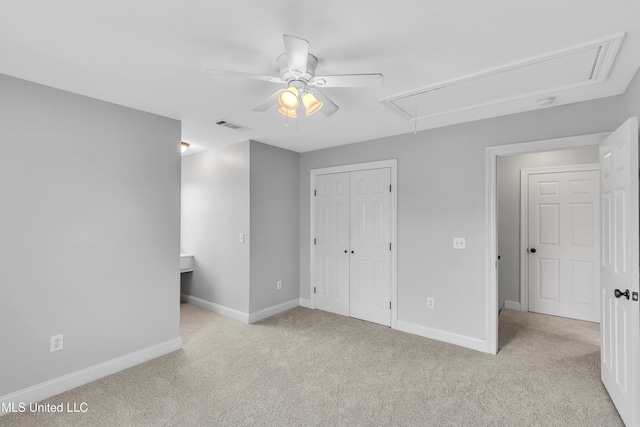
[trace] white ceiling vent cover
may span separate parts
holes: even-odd
[[[450,80],[418,90],[382,99],[381,102],[408,120],[424,119],[521,99],[549,94],[561,90],[603,82],[608,75],[624,37],[623,33],[618,35],[580,45],[466,76]]]
[[[242,131],[249,130],[250,128],[231,122],[227,120],[219,120],[215,122],[215,124],[226,128],[229,129],[237,131]]]

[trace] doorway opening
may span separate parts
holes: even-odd
[[[583,147],[596,146],[607,137],[608,133],[595,134],[529,142],[493,147],[488,147],[486,151],[487,215],[486,233],[487,237],[487,275],[486,279],[487,289],[487,316],[486,321],[487,335],[487,352],[495,354],[498,352],[498,316],[500,308],[498,266],[498,255],[502,258],[502,254],[498,252],[498,162],[500,158],[504,158],[535,153],[556,152],[560,150],[571,150]],[[518,257],[516,279],[518,287],[517,297],[509,297],[503,293],[502,305],[509,298],[520,301],[519,283],[519,259]],[[517,243],[515,250],[509,253],[519,254],[520,250]],[[519,207],[519,169],[518,172],[518,192],[517,204]],[[516,235],[519,235],[519,218],[516,227]],[[509,308],[517,308],[513,306]]]
[[[497,164],[497,198],[498,270],[498,307],[553,315],[599,323],[599,204],[598,189],[599,181],[598,146],[591,145],[569,149],[499,157]]]

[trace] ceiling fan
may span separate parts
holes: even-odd
[[[215,76],[247,78],[287,85],[287,89],[280,89],[268,97],[254,108],[253,111],[263,112],[278,102],[280,113],[291,118],[297,118],[296,111],[301,101],[305,108],[307,117],[321,110],[327,116],[331,116],[340,108],[318,89],[326,87],[372,87],[383,86],[383,75],[378,73],[368,74],[355,74],[316,76],[315,73],[318,62],[318,58],[309,53],[309,42],[301,38],[284,34],[285,52],[278,57],[277,62],[280,68],[280,73],[279,77],[216,69],[208,69],[208,73]]]

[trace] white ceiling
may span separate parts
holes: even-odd
[[[561,90],[551,88],[514,99],[422,118],[416,123],[419,130],[539,108],[535,101],[545,94],[557,97],[554,106],[623,93],[640,65],[640,0],[428,0],[319,0],[240,0],[228,1],[196,0],[3,0],[0,4],[0,73],[6,74],[88,96],[181,120],[183,140],[192,144],[192,152],[250,139],[301,152],[414,131],[414,122],[403,118],[380,101],[388,98],[517,63],[622,33],[626,34],[608,77],[603,82]],[[383,73],[386,81],[381,88],[327,88],[323,90],[341,109],[330,118],[320,114],[288,120],[272,108],[262,114],[251,109],[279,87],[269,82],[209,76],[205,70],[212,68],[278,76],[277,58],[284,50],[282,34],[291,34],[310,40],[310,52],[320,59],[316,74]],[[220,118],[251,128],[241,133],[214,125]],[[466,92],[458,89],[456,105],[465,105]]]

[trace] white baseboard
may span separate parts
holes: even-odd
[[[249,314],[244,312],[229,308],[225,306],[208,301],[200,298],[185,294],[181,294],[181,301],[191,304],[196,306],[216,313],[233,319],[238,320],[244,323],[249,323]]]
[[[312,308],[311,304],[311,300],[302,298],[300,298],[299,301],[299,305],[303,307],[310,308]]]
[[[2,412],[2,408],[17,407],[21,403],[27,404],[37,402],[96,380],[150,360],[178,350],[182,348],[182,338],[177,338],[145,348],[129,354],[77,371],[62,376],[0,397],[0,416],[8,412]]]
[[[487,347],[487,342],[483,340],[436,329],[398,320],[396,329],[405,332],[448,343],[475,350],[493,354]]]
[[[272,316],[276,314],[293,308],[299,306],[300,300],[298,299],[295,299],[288,301],[250,314],[248,322],[253,323],[258,321]]]
[[[521,311],[521,306],[520,302],[517,302],[505,300],[504,303],[504,308],[514,310]]]

